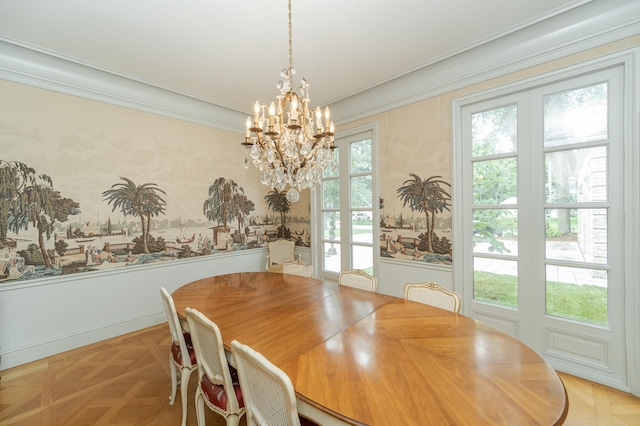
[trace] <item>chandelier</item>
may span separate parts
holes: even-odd
[[[261,183],[283,192],[289,186],[286,196],[291,203],[299,200],[299,189],[310,188],[322,178],[323,171],[330,166],[335,169],[336,165],[333,153],[334,147],[334,125],[330,118],[329,107],[324,108],[324,114],[320,107],[310,108],[309,85],[303,77],[297,90],[293,90],[293,77],[296,72],[292,60],[292,27],[291,0],[288,1],[289,44],[289,67],[282,70],[280,75],[283,79],[276,86],[281,92],[267,108],[257,100],[254,105],[254,116],[247,117],[245,140],[242,144],[245,152],[244,163],[245,168],[249,167],[249,157],[253,160],[253,164],[260,170]]]

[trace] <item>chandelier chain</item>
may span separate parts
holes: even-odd
[[[288,26],[289,34],[288,32],[289,44],[289,68],[293,70],[292,51],[292,11],[291,0],[289,0],[288,3]]]

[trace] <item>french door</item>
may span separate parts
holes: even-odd
[[[460,109],[461,141],[460,155],[462,239],[461,264],[465,313],[521,340],[542,355],[556,368],[614,386],[626,382],[623,218],[623,68],[614,67],[465,105]]]
[[[336,137],[334,156],[337,161],[336,167],[324,171],[322,182],[316,191],[316,207],[318,220],[316,224],[321,245],[321,252],[316,258],[321,266],[321,275],[325,278],[337,280],[337,275],[341,270],[352,269],[361,269],[373,275],[376,255],[374,244],[377,229],[374,225],[378,216],[373,204],[377,194],[374,170],[375,154],[374,131],[370,129],[359,129]]]

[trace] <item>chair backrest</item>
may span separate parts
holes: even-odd
[[[272,264],[283,264],[290,261],[293,261],[295,258],[294,249],[295,251],[295,242],[293,241],[281,239],[269,243],[268,246],[269,265]]]
[[[163,303],[173,343],[180,348],[182,364],[186,367],[192,367],[191,360],[184,336],[184,331],[179,320],[173,299],[165,288],[161,286],[160,290]]]
[[[459,313],[461,302],[461,298],[459,294],[451,291],[436,283],[431,282],[413,284],[411,283],[405,285],[405,299],[419,302],[440,308],[448,310],[452,312]]]
[[[248,346],[233,340],[231,344],[231,350],[237,367],[239,379],[247,412],[247,421],[249,426],[256,425],[267,425],[300,426],[300,420],[298,416],[295,392],[290,378],[261,354],[257,352]]]
[[[359,269],[354,269],[350,270],[346,270],[340,271],[338,279],[340,285],[343,285],[356,288],[370,291],[375,292],[377,285],[377,278],[368,274],[364,271]]]
[[[305,277],[312,277],[313,273],[313,266],[304,262],[300,260],[294,260],[296,261],[287,262],[283,264],[283,273],[297,275]]]
[[[218,326],[197,310],[190,308],[186,308],[187,320],[189,327],[196,356],[199,371],[207,377],[212,384],[217,385],[222,385],[227,398],[227,412],[238,412],[239,408],[239,403],[234,390],[233,382],[223,344],[221,333]]]

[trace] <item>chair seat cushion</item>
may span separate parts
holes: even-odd
[[[195,365],[196,361],[195,352],[191,340],[190,333],[185,333],[183,334],[187,350],[188,350],[191,363],[191,365]],[[178,344],[173,343],[171,347],[171,351],[173,359],[180,365],[184,365],[182,361],[182,353],[180,348]]]
[[[201,388],[209,402],[221,409],[226,411],[227,407],[227,396],[224,390],[224,386],[219,384],[213,384],[206,375],[202,375]],[[235,369],[230,366],[230,370],[235,394],[240,408],[244,407],[244,402],[239,382],[237,378],[237,373]]]

